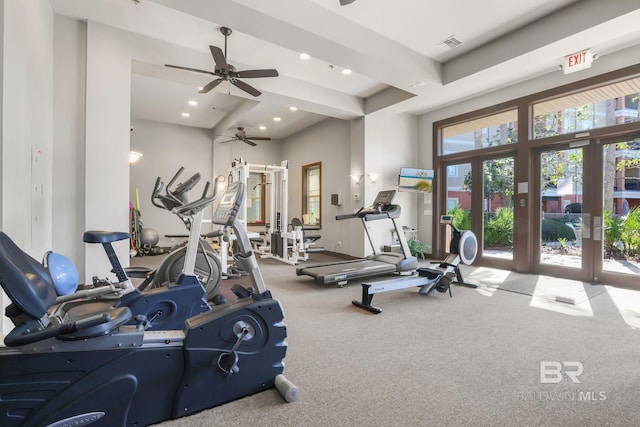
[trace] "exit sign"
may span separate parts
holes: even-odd
[[[594,57],[590,49],[587,49],[580,52],[567,56],[565,59],[563,67],[564,74],[568,74],[585,69],[590,68],[593,62]]]

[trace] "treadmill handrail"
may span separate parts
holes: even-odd
[[[374,207],[362,208],[357,212],[352,214],[348,214],[336,215],[336,220],[341,220],[359,218],[369,221],[400,217],[401,211],[401,207],[398,205],[392,205],[383,206],[383,209],[379,209]]]

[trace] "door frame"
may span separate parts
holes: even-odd
[[[533,175],[531,204],[533,208],[532,220],[530,225],[531,241],[532,271],[539,274],[576,280],[586,280],[590,279],[585,269],[589,269],[590,264],[585,261],[585,245],[589,246],[591,238],[582,238],[582,256],[580,268],[572,268],[559,265],[541,263],[541,234],[542,206],[541,157],[543,152],[568,150],[580,148],[583,150],[583,158],[582,171],[587,170],[588,156],[587,149],[593,140],[586,140],[545,145],[537,147],[531,150],[531,154],[533,162]],[[586,196],[590,191],[590,183],[583,172],[582,200],[583,206],[583,220],[591,211],[586,210],[590,208],[591,202]]]
[[[594,283],[610,284],[616,286],[639,289],[640,284],[636,275],[603,270],[604,233],[603,210],[603,145],[630,140],[640,136],[639,132],[632,132],[618,136],[604,139],[593,138],[577,141],[545,145],[532,148],[531,153],[533,161],[533,194],[537,196],[532,198],[533,213],[530,230],[532,237],[532,273],[541,274]],[[540,263],[541,232],[541,219],[542,215],[541,202],[541,184],[540,180],[541,170],[541,154],[546,151],[574,149],[583,148],[583,180],[582,195],[583,231],[588,237],[583,234],[582,243],[582,263],[581,268],[573,268],[549,264]]]

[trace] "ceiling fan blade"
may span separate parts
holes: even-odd
[[[239,140],[237,138],[233,138],[228,140],[222,141],[219,143],[226,143],[235,141]]]
[[[268,137],[257,137],[249,136],[245,138],[258,141],[269,141],[272,139]]]
[[[210,50],[213,57],[215,63],[217,67],[224,70],[228,69],[228,64],[227,64],[225,56],[222,50],[218,47],[210,45]]]
[[[255,146],[258,145],[254,142],[247,139],[245,139],[242,141],[251,146]]]
[[[217,79],[210,82],[200,90],[199,89],[199,93],[207,93],[214,88],[220,84],[223,80],[220,78]]]
[[[248,84],[236,79],[230,79],[229,81],[234,85],[240,89],[256,97],[262,94],[261,93],[261,92],[256,89]]]
[[[250,78],[273,77],[278,77],[279,75],[277,69],[258,69],[256,70],[248,70],[240,71],[236,72],[237,77],[242,78]]]
[[[208,74],[212,75],[216,75],[214,72],[203,70],[187,67],[179,66],[175,65],[165,64],[166,68],[167,67],[178,69],[195,72]]]

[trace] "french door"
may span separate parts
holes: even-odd
[[[640,243],[640,140],[634,134],[623,137],[605,140],[586,140],[558,146],[542,148],[535,152],[534,184],[533,244],[533,260],[536,273],[621,286],[638,286]]]

